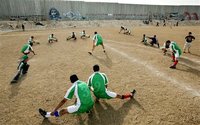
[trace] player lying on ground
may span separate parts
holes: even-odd
[[[178,60],[180,56],[182,53],[180,48],[177,44],[176,42],[168,40],[167,42],[166,40],[165,46],[166,44],[166,49],[169,48],[170,48],[170,49],[172,52],[172,61],[175,63],[171,66],[170,67],[170,68],[175,69],[176,69],[176,65],[178,64]]]
[[[55,34],[50,34],[48,38],[48,43],[52,43],[55,42],[53,41],[58,42],[58,39],[53,35]]]
[[[86,35],[85,31],[84,29],[81,33],[81,37],[82,39],[85,38],[90,38],[90,35]]]
[[[133,98],[134,94],[135,94],[136,90],[134,90],[130,93],[122,95],[120,95],[114,92],[112,92],[107,89],[108,85],[108,79],[106,75],[106,74],[100,72],[100,69],[98,65],[94,65],[93,68],[94,73],[89,77],[88,81],[88,85],[91,90],[91,92],[92,90],[96,98],[97,103],[99,100],[100,99],[107,99],[118,98],[120,99]]]
[[[106,52],[105,49],[105,48],[103,44],[103,40],[101,36],[102,35],[100,35],[96,32],[94,32],[93,43],[92,51],[90,52],[88,52],[91,56],[96,46],[101,45],[103,49],[104,54]]]
[[[76,39],[76,35],[73,31],[70,37],[69,35],[69,37],[65,40],[70,40],[71,39],[76,40],[77,38]]]
[[[29,64],[27,64],[28,60],[28,56],[26,55],[24,55],[21,60],[17,68],[17,72],[15,76],[11,82],[12,83],[17,83],[18,79],[19,81],[20,76],[26,74],[27,73],[29,68]]]
[[[45,118],[51,117],[53,116],[58,117],[63,115],[67,113],[78,113],[76,114],[88,112],[93,108],[94,102],[92,96],[88,87],[86,83],[79,80],[77,76],[75,74],[71,76],[70,75],[70,79],[72,83],[72,85],[67,91],[64,97],[64,98],[56,107],[52,112],[46,112],[45,110],[41,109],[39,109],[39,113]],[[75,94],[76,99],[75,104],[66,108],[64,108],[60,110],[59,109],[67,100],[71,100],[72,99]]]

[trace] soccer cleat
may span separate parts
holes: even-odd
[[[17,80],[13,80],[9,83],[17,83]]]
[[[176,66],[170,66],[171,69],[176,69]]]
[[[45,119],[46,117],[44,116],[48,113],[46,111],[41,109],[42,108],[39,108],[39,112]]]
[[[91,52],[87,52],[91,55],[93,54]]]
[[[136,92],[135,88],[131,93],[132,93],[132,96],[129,98],[133,98]]]

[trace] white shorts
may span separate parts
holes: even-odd
[[[189,48],[191,47],[191,43],[185,42],[184,49]]]
[[[80,106],[76,105],[71,105],[73,106],[69,106],[68,105],[67,110],[69,113],[73,113],[77,112]]]
[[[108,90],[106,90],[106,94],[111,97],[114,98],[118,97],[116,96],[118,95],[114,92],[112,92]]]
[[[180,56],[178,50],[176,50],[176,53],[174,55],[176,60],[178,60]]]

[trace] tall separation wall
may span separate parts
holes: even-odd
[[[105,19],[161,19],[166,18],[181,19],[194,20],[198,20],[200,15],[200,6],[171,6],[149,5],[137,5],[129,4],[107,3],[96,3],[92,2],[74,1],[51,0],[1,0],[0,9],[0,19],[18,18],[25,19],[31,18],[46,19],[54,20],[53,19],[59,20],[57,19],[68,20],[82,20]]]

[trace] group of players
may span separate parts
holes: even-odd
[[[108,85],[108,79],[105,73],[101,73],[99,65],[95,65],[93,66],[93,70],[94,72],[92,74],[88,79],[87,83],[84,82],[80,80],[76,74],[74,74],[70,76],[70,80],[72,84],[70,88],[67,91],[64,97],[54,109],[50,112],[48,112],[43,109],[39,108],[39,112],[44,118],[53,117],[58,117],[63,115],[67,113],[79,114],[82,113],[88,113],[92,110],[94,103],[95,102],[91,93],[92,92],[96,98],[96,102],[99,102],[99,99],[107,99],[118,98],[120,99],[133,98],[136,91],[134,88],[130,93],[121,95],[114,92],[110,91],[107,89]],[[11,82],[12,83],[16,83],[18,80],[21,74],[26,74],[29,68],[29,64],[27,64],[28,59],[28,55],[31,51],[35,56],[35,52],[34,52],[32,47],[35,43],[39,44],[40,43],[34,41],[34,37],[32,35],[31,37],[26,44],[22,47],[21,51],[23,54],[18,67],[18,71],[17,73]],[[168,48],[170,48],[172,52],[172,58],[174,62],[174,64],[169,67],[175,69],[178,62],[178,59],[182,53],[180,48],[177,44],[177,43],[173,41],[167,40],[164,45],[164,49],[163,47],[162,49],[165,55],[166,53]],[[105,54],[105,48],[103,42],[102,36],[96,32],[94,32],[93,43],[93,47],[91,52],[88,52],[91,56],[96,46],[101,45]],[[149,44],[152,46],[157,43],[158,48],[160,47],[157,39],[155,34],[153,37],[148,37],[144,34],[142,42],[146,45]],[[192,42],[195,38],[190,31],[189,35],[185,37],[186,41],[184,48],[184,53],[187,47],[190,54],[189,48],[190,49]],[[73,98],[74,95],[76,98],[74,104],[66,108],[60,109],[62,105],[68,101],[66,100],[69,100]],[[56,42],[59,40],[53,35],[55,34],[51,34],[48,38],[48,43],[53,43],[54,41]],[[71,39],[76,40],[77,38],[74,32],[72,32],[72,36],[67,37],[66,41]],[[82,33],[81,31],[81,38],[88,38],[91,36],[87,35],[86,34],[84,29]],[[126,29],[122,26],[119,33],[127,31],[127,29]],[[152,41],[148,43],[148,42],[147,38],[152,39]]]
[[[170,68],[175,69],[176,69],[176,65],[178,64],[178,61],[182,53],[181,49],[177,43],[175,41],[167,40],[164,44],[162,48],[164,55],[166,55],[167,49],[171,49],[170,50],[172,53],[172,61],[174,62],[172,66],[170,66]],[[157,44],[158,48],[160,48],[159,42],[158,41],[155,34],[154,37],[149,37],[144,34],[143,33],[143,37],[141,42],[142,42],[146,45],[150,44],[152,46],[155,44]],[[195,40],[195,38],[192,34],[192,32],[189,32],[187,36],[185,38],[185,42],[183,50],[184,53],[186,53],[186,48],[188,51],[189,54],[190,52],[190,48],[193,40]],[[151,39],[150,43],[149,41],[149,44],[147,38]]]

